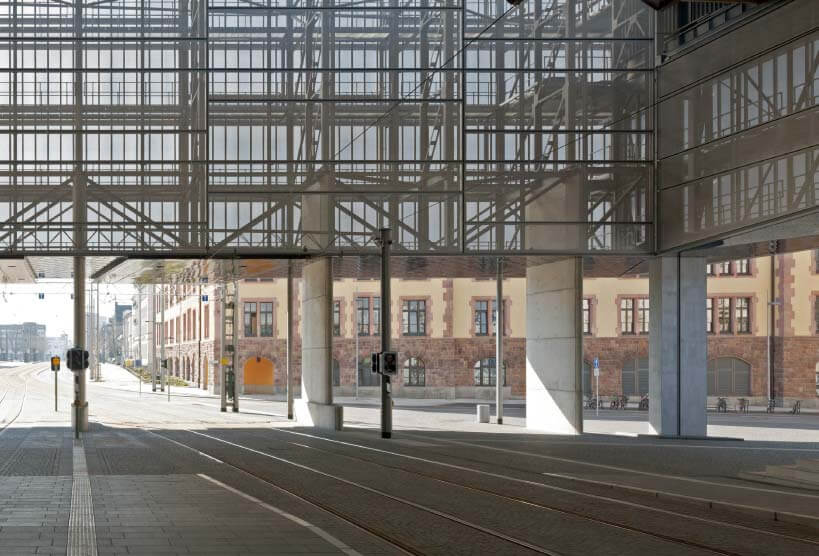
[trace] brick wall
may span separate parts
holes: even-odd
[[[420,358],[425,364],[425,383],[427,388],[441,388],[470,387],[474,386],[473,367],[476,361],[495,356],[495,339],[491,337],[469,338],[457,338],[402,337],[393,340],[392,348],[399,353],[399,370],[403,368],[404,361],[410,357]],[[507,384],[513,396],[522,397],[525,392],[525,340],[521,338],[506,338],[504,346],[507,369]],[[355,385],[355,339],[347,338],[334,338],[333,355],[340,363],[341,385]],[[380,350],[380,339],[376,337],[360,337],[359,342],[359,357],[368,357],[370,353]],[[402,386],[403,378],[401,372],[395,382],[398,386]]]

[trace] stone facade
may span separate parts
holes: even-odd
[[[708,297],[732,299],[732,332],[719,334],[717,326],[707,339],[708,359],[735,358],[751,365],[750,396],[757,404],[765,404],[769,384],[767,300],[776,300],[771,342],[773,387],[776,397],[787,407],[797,398],[807,407],[818,406],[816,392],[819,357],[819,337],[814,306],[819,287],[815,252],[776,255],[773,268],[775,287],[770,292],[771,256],[752,260],[747,273],[720,274],[718,270],[708,278]],[[475,335],[475,300],[493,300],[495,293],[495,280],[433,278],[422,280],[394,281],[392,313],[393,347],[399,354],[399,372],[409,357],[418,358],[424,365],[424,386],[405,385],[402,371],[394,382],[394,392],[397,397],[462,398],[493,398],[494,387],[474,385],[474,364],[482,359],[495,357],[495,337]],[[648,357],[648,334],[622,334],[620,330],[620,299],[647,297],[648,282],[643,275],[619,278],[584,279],[584,297],[590,301],[590,334],[584,336],[584,360],[589,366],[596,356],[600,361],[600,393],[605,396],[622,394],[622,368],[635,360]],[[273,363],[272,387],[265,384],[265,392],[285,393],[286,335],[286,286],[283,280],[240,282],[240,301],[272,301],[274,308],[273,337],[243,337],[240,331],[237,347],[239,383],[243,384],[244,365],[253,358],[264,357]],[[338,374],[335,396],[348,396],[356,392],[356,359],[369,361],[369,354],[380,349],[380,338],[376,335],[359,336],[359,358],[355,357],[356,333],[356,297],[378,297],[377,281],[347,279],[334,282],[334,300],[339,303],[339,329],[332,350]],[[172,374],[218,392],[219,376],[211,362],[220,357],[218,340],[220,317],[217,291],[210,290],[209,325],[200,342],[196,333],[190,341],[166,346],[166,355],[173,361]],[[507,374],[506,390],[511,398],[525,397],[525,279],[515,277],[504,282],[505,310],[504,327]],[[414,299],[426,302],[426,334],[422,336],[403,336],[401,302]],[[301,352],[300,330],[301,292],[296,281],[294,319],[294,388],[297,393],[300,382]],[[734,304],[737,297],[749,298],[750,333],[736,334]],[[166,309],[166,320],[172,322],[191,307],[203,308],[197,296],[172,302]],[[359,395],[378,395],[377,380],[366,386],[368,375],[360,384]],[[248,386],[245,392],[262,391],[258,387]],[[240,322],[242,310],[236,310]]]

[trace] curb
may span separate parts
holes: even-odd
[[[620,484],[581,478],[557,473],[542,473],[546,476],[565,479],[576,482],[585,483],[638,494],[647,494],[659,499],[666,499],[692,503],[710,510],[727,510],[739,512],[744,514],[780,522],[784,522],[813,527],[819,527],[819,517],[780,511],[754,506],[733,503],[674,493],[667,492]]]

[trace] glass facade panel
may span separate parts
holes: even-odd
[[[653,215],[653,12],[642,3],[605,0],[529,0],[492,23],[508,5],[474,0],[371,0],[355,4],[287,3],[281,0],[114,1],[91,3],[37,3],[23,9],[11,1],[0,1],[0,157],[0,192],[0,217],[10,231],[0,234],[0,249],[17,252],[114,254],[241,251],[372,251],[372,234],[385,225],[396,231],[395,249],[419,252],[650,252]],[[804,51],[799,59],[806,73],[814,51]],[[313,217],[316,203],[330,210],[326,219]],[[805,74],[800,94],[811,86]],[[87,221],[87,232],[73,225]]]

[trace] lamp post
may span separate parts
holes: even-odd
[[[170,370],[170,366],[168,366],[165,371],[166,377],[167,399],[169,403],[171,398],[170,386],[172,375],[168,374]],[[177,365],[179,359],[180,351],[179,353],[180,347],[178,343],[176,345],[177,361]],[[167,340],[171,343],[175,343],[175,338],[171,335]]]
[[[772,347],[771,322],[773,307],[782,305],[782,302],[777,300],[771,300],[772,293],[770,293],[766,302],[767,322],[767,358],[767,396],[769,405],[775,398],[774,392],[772,392],[772,388],[771,371],[772,371],[771,358]]]

